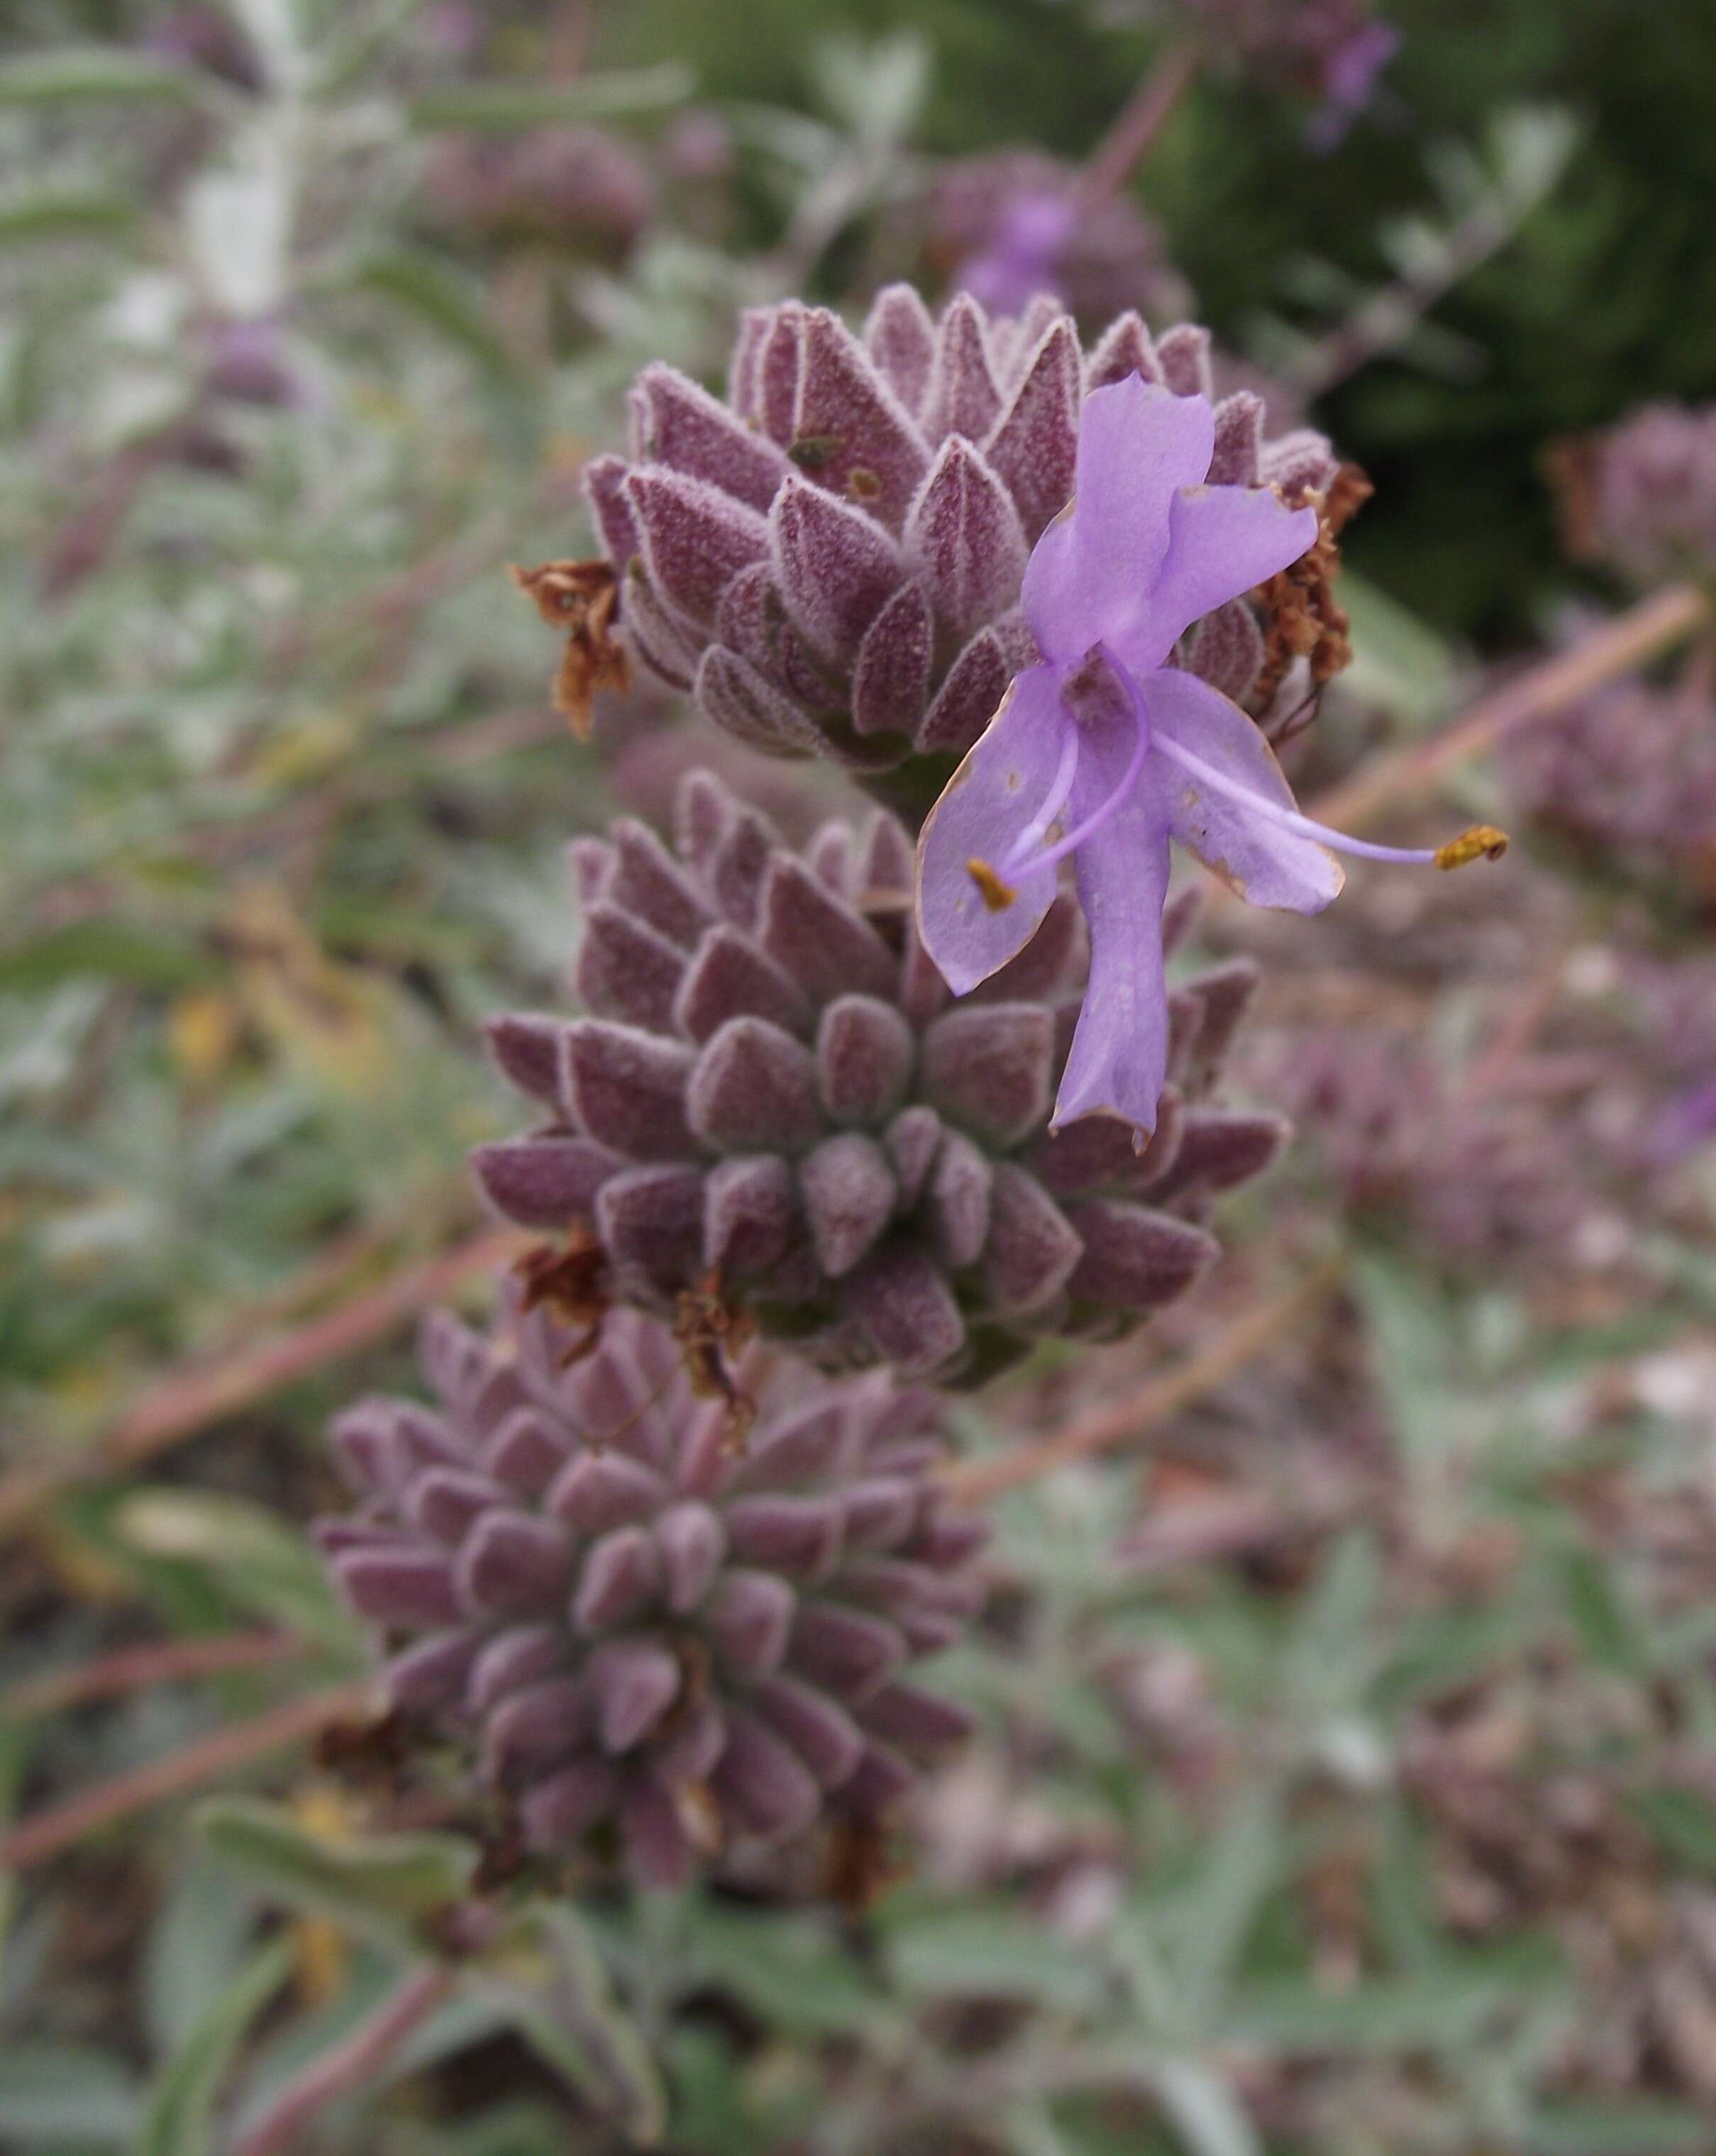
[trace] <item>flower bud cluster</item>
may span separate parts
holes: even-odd
[[[594,1351],[568,1362],[571,1335],[516,1298],[486,1339],[443,1312],[425,1325],[420,1357],[439,1404],[377,1396],[357,1401],[332,1424],[332,1448],[362,1501],[355,1514],[321,1522],[319,1538],[344,1597],[389,1645],[383,1680],[398,1709],[467,1743],[536,1850],[618,1854],[642,1883],[671,1885],[722,1851],[799,1836],[825,1815],[875,1823],[912,1787],[917,1763],[964,1733],[963,1713],[903,1678],[907,1667],[959,1638],[982,1597],[972,1559],[984,1538],[981,1523],[952,1508],[932,1476],[941,1452],[934,1400],[878,1374],[830,1383],[791,1366],[761,1375],[762,1416],[737,1451],[722,1406],[695,1399],[668,1328],[629,1311],[610,1312]]]
[[[1195,974],[1170,995],[1169,1078],[1148,1149],[1138,1152],[1129,1125],[1092,1116],[1054,1135],[1049,1120],[1085,983],[1086,943],[1077,906],[1063,892],[1020,957],[957,1004],[924,952],[912,913],[912,851],[902,826],[881,811],[861,834],[833,822],[799,855],[759,816],[701,773],[681,789],[676,852],[629,821],[573,849],[585,910],[574,980],[588,1016],[518,1015],[494,1023],[491,1045],[503,1071],[544,1113],[534,1134],[478,1150],[475,1166],[489,1199],[506,1217],[542,1231],[592,1224],[612,1269],[614,1291],[663,1313],[709,1275],[765,1327],[834,1367],[884,1363],[914,1377],[985,1376],[1043,1334],[1110,1336],[1181,1293],[1217,1253],[1204,1223],[1214,1196],[1266,1167],[1285,1137],[1279,1120],[1216,1105],[1219,1069],[1256,978],[1244,961]]]
[[[734,737],[774,755],[830,757],[860,773],[886,773],[915,754],[941,774],[982,735],[1011,680],[1040,657],[1019,605],[1030,550],[1071,498],[1084,396],[1136,374],[1184,396],[1213,395],[1208,331],[1186,324],[1153,338],[1137,314],[1123,314],[1085,355],[1072,318],[1046,297],[1015,316],[992,317],[967,293],[933,320],[914,290],[895,285],[881,293],[861,338],[830,311],[789,301],[744,316],[724,403],[665,364],[647,367],[631,391],[632,455],[595,459],[585,481],[607,556],[620,578],[619,626],[635,658]],[[1262,400],[1243,390],[1219,401],[1210,484],[1273,488],[1296,502],[1326,491],[1337,470],[1328,442],[1308,429],[1266,441]],[[1236,600],[1196,624],[1184,643],[1183,662],[1241,702],[1266,667],[1265,640],[1252,608]]]

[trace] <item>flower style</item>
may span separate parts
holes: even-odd
[[[1317,538],[1315,511],[1287,507],[1272,490],[1206,484],[1215,441],[1214,411],[1205,397],[1176,397],[1136,376],[1091,393],[1081,414],[1073,500],[1037,542],[1023,580],[1022,608],[1042,660],[1017,676],[986,733],[964,760],[924,828],[918,854],[918,916],[925,947],[956,994],[968,993],[1021,950],[1056,899],[1058,864],[1071,857],[1092,943],[1089,983],[1056,1101],[1055,1127],[1099,1111],[1152,1130],[1169,1048],[1161,932],[1172,836],[1253,904],[1314,913],[1335,898],[1344,878],[1330,846],[1373,858],[1455,865],[1506,844],[1500,834],[1482,827],[1438,850],[1395,849],[1345,838],[1304,818],[1257,727],[1215,688],[1169,662],[1179,637],[1194,624],[1298,559]]]

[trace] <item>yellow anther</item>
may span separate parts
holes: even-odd
[[[1004,882],[990,865],[979,857],[969,857],[966,864],[967,870],[977,886],[985,907],[994,913],[1004,911],[1014,902],[1017,896],[1016,891]]]
[[[1508,834],[1496,827],[1485,824],[1474,825],[1436,850],[1434,863],[1438,869],[1447,870],[1457,869],[1480,858],[1498,860],[1507,850],[1509,842]]]

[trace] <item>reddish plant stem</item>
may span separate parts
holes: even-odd
[[[337,1720],[363,1712],[370,1698],[370,1685],[364,1680],[295,1697],[249,1721],[223,1727],[144,1766],[76,1793],[62,1804],[45,1809],[27,1819],[0,1840],[0,1870],[23,1871],[49,1860],[89,1836],[161,1801],[208,1785],[270,1753],[302,1741]]]
[[[1692,585],[1674,585],[1660,591],[1608,622],[1573,647],[1540,663],[1473,706],[1461,718],[1428,739],[1383,757],[1312,803],[1309,813],[1321,821],[1349,831],[1363,830],[1385,808],[1421,798],[1446,773],[1515,732],[1560,709],[1578,696],[1656,657],[1711,619],[1712,602],[1708,595]]]
[[[1200,1399],[1289,1332],[1332,1292],[1344,1274],[1344,1259],[1328,1259],[1284,1291],[1251,1308],[1215,1333],[1198,1352],[1117,1402],[1093,1409],[1050,1437],[1021,1445],[990,1458],[958,1462],[944,1471],[943,1481],[956,1497],[969,1502],[983,1502],[1134,1438]]]
[[[66,1460],[18,1467],[0,1479],[0,1533],[14,1529],[57,1494],[110,1472],[129,1468],[288,1384],[382,1342],[403,1321],[475,1276],[500,1267],[521,1245],[517,1230],[489,1230],[435,1257],[406,1266],[363,1294],[262,1345],[217,1361],[170,1373],[132,1406],[94,1447]]]
[[[1087,211],[1109,199],[1125,184],[1200,72],[1203,54],[1189,38],[1170,47],[1145,74],[1087,161],[1079,180],[1078,203]]]
[[[289,2082],[254,2123],[233,2142],[229,2156],[282,2156],[319,2115],[330,2106],[373,2081],[402,2046],[450,1994],[457,1979],[454,1969],[433,1963],[411,1972],[343,2041],[313,2059]]]
[[[50,1671],[18,1684],[0,1696],[0,1723],[23,1722],[158,1684],[279,1663],[305,1656],[309,1644],[287,1633],[272,1630],[150,1642],[121,1649],[67,1670]]]

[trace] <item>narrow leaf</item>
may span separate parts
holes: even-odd
[[[541,83],[521,80],[442,86],[420,94],[406,106],[410,125],[421,130],[450,127],[502,131],[655,111],[680,105],[691,94],[696,80],[690,70],[677,62],[666,62],[650,67],[608,72],[559,83]]]
[[[192,2030],[156,2082],[135,2147],[135,2156],[205,2156],[210,2144],[211,2118],[218,2092],[250,2024],[291,1973],[295,1952],[290,1939],[272,1942],[248,1964]]]
[[[198,1827],[213,1855],[290,1906],[333,1917],[355,1931],[367,1931],[395,1946],[414,1923],[462,1897],[469,1889],[479,1858],[475,1846],[452,1835],[429,1833],[357,1837],[337,1844],[315,1836],[282,1808],[260,1800],[231,1798],[210,1800],[198,1815]]]

